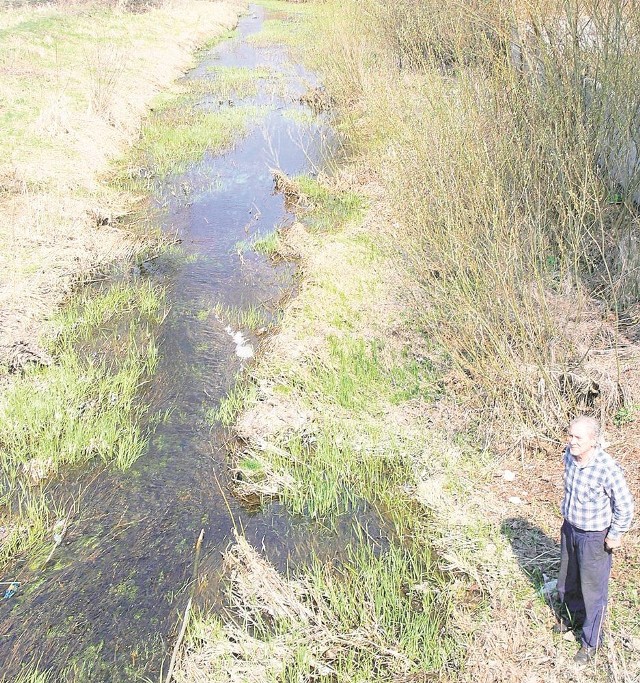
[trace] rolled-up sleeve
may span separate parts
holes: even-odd
[[[607,487],[612,506],[612,520],[608,535],[612,540],[616,540],[620,538],[622,534],[630,528],[634,512],[634,501],[624,477],[624,475],[620,467],[616,463],[616,466],[610,470],[610,480]]]

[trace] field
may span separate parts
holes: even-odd
[[[288,574],[280,573],[238,532],[222,558],[228,598],[219,614],[197,609],[185,616],[186,635],[172,677],[183,683],[219,681],[452,681],[519,683],[585,681],[633,683],[640,674],[640,549],[636,522],[615,559],[605,647],[587,670],[573,668],[576,640],[552,635],[563,485],[561,455],[568,419],[580,412],[602,419],[609,450],[621,463],[638,500],[640,432],[639,160],[634,152],[640,133],[635,97],[640,87],[640,25],[626,1],[531,3],[346,0],[317,3],[264,0],[268,21],[250,40],[257,45],[283,44],[318,72],[324,85],[306,98],[332,119],[340,152],[320,174],[275,178],[297,218],[293,225],[237,243],[238,257],[251,249],[269,258],[297,258],[300,286],[274,317],[278,328],[221,404],[205,406],[208,420],[228,428],[232,494],[258,509],[278,499],[289,513],[334,533],[347,522],[358,539],[328,563],[312,558]],[[199,86],[174,83],[196,45],[226,34],[244,5],[187,0],[132,13],[122,6],[71,4],[1,10],[0,88],[3,158],[0,172],[0,296],[1,314],[0,470],[3,476],[0,562],[28,552],[36,564],[46,557],[46,542],[73,512],[52,507],[44,483],[66,468],[95,461],[126,468],[144,450],[145,438],[137,426],[146,409],[135,399],[158,359],[154,331],[162,323],[166,304],[163,291],[138,281],[73,291],[116,263],[158,249],[157,236],[134,218],[151,185],[205,153],[226,148],[251,117],[251,111],[206,114],[181,107]],[[214,68],[220,96],[249,97],[267,72]],[[266,321],[258,307],[243,311],[219,306],[214,315],[257,329]],[[94,349],[112,347],[111,363],[94,363]],[[189,586],[193,599],[209,580],[203,572]]]

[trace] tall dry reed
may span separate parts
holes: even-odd
[[[632,3],[624,1],[542,2],[508,6],[496,0],[463,2],[348,0],[333,10],[324,48],[325,79],[335,99],[355,153],[366,153],[373,159],[396,211],[398,226],[392,233],[419,287],[419,325],[445,348],[478,401],[499,417],[509,416],[527,427],[552,431],[575,409],[605,413],[617,410],[624,395],[615,359],[599,370],[584,365],[588,350],[598,335],[598,321],[580,325],[586,300],[595,297],[614,324],[638,300],[638,226],[635,203],[638,199],[640,119],[634,93],[640,92],[640,26]]]

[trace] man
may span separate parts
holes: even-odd
[[[633,515],[633,501],[620,466],[600,447],[600,425],[593,417],[579,416],[569,425],[568,444],[564,453],[564,499],[561,507],[564,520],[561,531],[561,564],[558,582],[558,591],[562,607],[561,620],[553,629],[561,634],[573,626],[583,626],[581,648],[573,659],[578,665],[587,665],[602,641],[602,630],[608,595],[608,585],[613,552],[620,547],[622,534],[629,529]]]

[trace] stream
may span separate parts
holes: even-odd
[[[161,356],[158,371],[144,391],[153,415],[164,411],[170,416],[152,430],[147,452],[125,473],[97,470],[89,476],[62,484],[81,493],[77,512],[52,562],[43,570],[21,568],[22,588],[12,599],[0,601],[0,664],[7,681],[15,681],[23,667],[34,664],[51,675],[51,681],[96,682],[158,680],[168,661],[188,596],[196,538],[205,529],[200,573],[208,578],[197,598],[198,604],[219,607],[225,602],[225,584],[220,580],[222,554],[232,541],[234,527],[242,528],[246,538],[280,570],[286,571],[314,556],[327,559],[335,556],[351,540],[353,520],[348,516],[333,530],[290,514],[277,500],[256,509],[245,506],[230,494],[225,432],[207,419],[207,412],[218,405],[249,361],[241,359],[225,322],[211,312],[217,303],[246,310],[253,305],[270,312],[294,286],[295,266],[276,262],[250,251],[240,255],[236,245],[254,234],[264,235],[292,221],[281,196],[273,192],[272,167],[289,174],[314,173],[322,164],[331,136],[326,123],[300,102],[300,96],[316,82],[312,74],[293,62],[284,47],[253,44],[248,38],[260,30],[266,11],[254,5],[240,22],[237,36],[210,50],[188,77],[207,77],[210,66],[266,67],[277,76],[278,87],[273,87],[273,79],[261,79],[258,94],[232,103],[262,106],[260,118],[228,154],[208,155],[182,175],[168,179],[154,200],[164,207],[166,233],[178,232],[185,257],[166,255],[142,265],[138,275],[166,288],[171,311],[157,333]],[[249,331],[236,328],[257,348],[260,342]],[[211,106],[206,97],[197,106]]]

